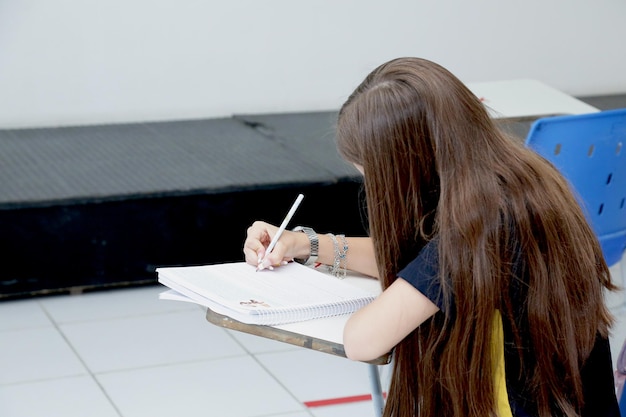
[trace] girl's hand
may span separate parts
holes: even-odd
[[[266,256],[266,249],[269,245],[271,240],[278,231],[278,227],[262,221],[256,221],[248,228],[243,250],[246,262],[257,267],[263,260],[263,268],[267,268],[280,265],[293,260],[294,257],[307,257],[310,251],[310,245],[308,239],[305,234],[300,232],[284,231],[271,253]]]

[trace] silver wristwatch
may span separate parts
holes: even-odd
[[[297,232],[298,231],[304,232],[309,240],[310,244],[310,256],[306,259],[293,259],[297,262],[306,265],[311,265],[317,262],[319,247],[319,241],[317,233],[311,228],[302,226],[298,226],[292,229],[292,230]]]

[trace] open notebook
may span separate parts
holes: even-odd
[[[291,263],[272,270],[265,270],[257,272],[255,267],[242,262],[211,265],[157,268],[158,281],[172,290],[160,294],[161,299],[190,301],[205,306],[216,312],[244,323],[270,325],[277,325],[352,313],[374,300],[377,294],[349,284],[330,275],[296,263]]]

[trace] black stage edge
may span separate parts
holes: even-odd
[[[203,264],[243,260],[242,248],[247,226],[258,219],[280,224],[298,193],[306,196],[291,224],[310,224],[320,231],[365,235],[365,229],[360,200],[361,184],[357,171],[339,157],[334,146],[334,112],[235,117],[220,119],[0,131],[0,256],[4,270],[0,278],[0,300],[48,294],[70,293],[124,286],[151,284],[156,282],[155,268],[161,266]]]
[[[319,231],[337,231],[359,235],[364,233],[359,198],[361,185],[357,182],[346,181],[333,184],[288,186],[278,189],[262,189],[223,193],[143,198],[95,203],[67,204],[52,206],[0,211],[2,227],[3,274],[0,280],[1,297],[9,298],[58,293],[76,292],[120,286],[155,283],[155,268],[159,266],[203,264],[243,260],[242,245],[248,226],[255,220],[260,219],[279,224],[298,193],[305,193],[305,198],[291,224],[315,224]]]
[[[329,232],[364,235],[366,227],[363,193],[358,173],[337,155],[334,144],[335,111],[290,114],[242,115],[219,119],[37,129],[0,130],[0,258],[3,270],[0,280],[0,300],[52,294],[73,293],[156,283],[155,268],[160,266],[204,264],[243,260],[242,247],[247,227],[257,219],[279,224],[299,192],[305,194],[305,199],[290,224],[313,225],[320,233]],[[626,107],[626,94],[611,96],[582,97],[584,101],[602,110]],[[523,140],[532,120],[508,122],[505,127]]]

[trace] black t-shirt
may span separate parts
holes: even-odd
[[[598,335],[592,351],[582,368],[582,378],[585,402],[582,417],[620,417],[615,393],[610,346],[608,340]],[[525,363],[534,363],[534,358],[531,348],[516,346],[513,336],[512,327],[502,316],[506,389],[513,417],[529,417],[537,415],[535,399],[528,393],[526,381],[527,374],[522,368],[520,373],[519,350],[522,349]],[[398,276],[407,281],[439,307],[446,315],[438,273],[439,269],[437,240],[431,240],[420,252],[417,257],[398,273]],[[523,311],[526,294],[525,285],[518,285],[510,289],[514,312],[519,315],[517,322],[522,342],[528,339],[528,324]],[[523,271],[523,265],[515,265],[514,270]],[[526,274],[522,272],[520,275],[523,280]]]

